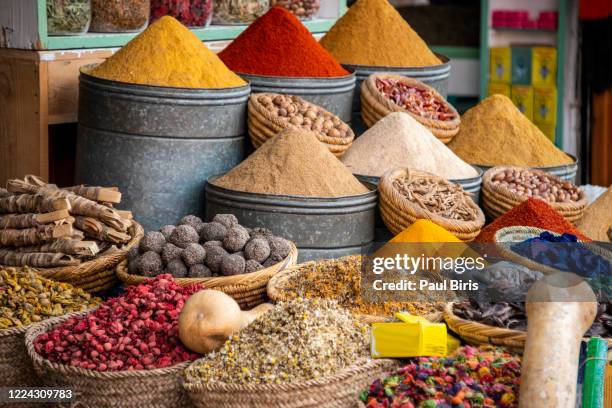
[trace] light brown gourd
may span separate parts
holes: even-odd
[[[570,273],[560,273],[547,276],[533,285],[527,295],[526,309],[528,322],[528,327],[521,372],[519,408],[575,408],[576,389],[579,361],[580,343],[583,336],[596,318],[597,304],[595,296],[588,284],[582,278]]]
[[[249,311],[242,311],[236,301],[224,293],[216,290],[201,290],[190,297],[185,304],[179,317],[179,336],[184,345],[192,351],[203,354],[219,349],[231,335],[235,333],[252,322],[259,316],[269,310],[273,306],[269,304],[262,304]]]

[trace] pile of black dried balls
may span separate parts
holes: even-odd
[[[228,276],[253,272],[273,265],[285,259],[291,251],[291,245],[288,240],[274,235],[271,231],[265,228],[247,228],[239,224],[238,218],[231,214],[217,214],[211,222],[206,223],[194,215],[188,215],[182,218],[178,225],[166,225],[158,231],[148,232],[142,239],[138,247],[130,252],[129,261],[129,273],[152,277],[165,273],[169,273],[178,278],[187,277],[197,278],[215,276]]]

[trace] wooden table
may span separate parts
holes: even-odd
[[[111,55],[116,49],[95,49],[59,51],[40,51],[0,49],[0,185],[4,185],[9,178],[22,177],[26,174],[36,174],[49,179],[49,152],[48,125],[77,122],[78,74],[80,66],[99,62]]]

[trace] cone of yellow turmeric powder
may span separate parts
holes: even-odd
[[[104,62],[90,71],[90,75],[104,79],[133,84],[187,88],[228,88],[246,85],[245,81],[235,74],[188,29],[171,16],[164,16],[128,43],[120,50]]]
[[[387,0],[358,0],[321,40],[321,44],[342,64],[396,67],[418,67],[440,65],[441,61]]]
[[[508,97],[500,94],[495,94],[483,100],[477,105],[469,110],[462,116],[460,131],[447,146],[458,156],[465,161],[472,164],[488,166],[507,165],[525,167],[543,167],[564,165],[573,163],[573,159],[559,149],[525,116],[518,109]]]

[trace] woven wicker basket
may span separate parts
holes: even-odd
[[[489,344],[506,347],[517,352],[522,353],[527,335],[527,331],[522,331],[491,326],[478,322],[468,320],[458,317],[454,312],[454,303],[448,303],[445,308],[443,317],[450,330],[454,332],[470,345],[484,345]],[[607,339],[609,345],[612,345],[612,339]]]
[[[85,314],[85,312],[49,319],[29,327],[25,336],[25,343],[27,351],[35,370],[44,386],[54,387],[69,386],[73,387],[76,398],[73,404],[81,404],[86,407],[139,408],[143,407],[160,408],[187,408],[192,406],[182,386],[183,371],[191,363],[187,362],[172,367],[148,370],[99,372],[51,362],[45,359],[34,350],[34,341],[39,335],[49,331],[54,327],[72,316]]]
[[[514,193],[500,185],[493,184],[493,178],[500,172],[511,170],[525,170],[524,168],[512,166],[498,166],[487,170],[484,174],[481,188],[483,207],[489,216],[493,218],[497,218],[521,203],[527,200],[528,196]],[[585,197],[576,202],[562,203],[555,203],[546,201],[550,206],[562,215],[568,221],[574,223],[581,218],[588,203]],[[531,172],[538,175],[545,176],[553,180],[564,182],[564,181],[553,175],[537,169],[527,169]]]
[[[248,105],[248,126],[250,138],[254,147],[258,148],[269,139],[273,138],[277,134],[288,127],[295,126],[291,124],[287,118],[277,116],[269,112],[257,99],[266,96],[274,98],[277,94],[267,93],[251,94]],[[349,127],[347,137],[331,137],[319,132],[314,132],[319,140],[328,147],[331,152],[338,157],[342,156],[346,150],[350,147],[355,136],[352,130]],[[302,102],[322,111],[323,108],[322,108],[298,97]],[[333,116],[340,120],[340,119],[330,113]]]
[[[317,263],[326,262],[334,262],[338,264],[348,261],[355,260],[359,263],[360,255],[350,255],[338,259],[328,260],[309,261],[287,268],[270,279],[267,288],[268,297],[274,302],[287,301],[294,299],[296,294],[290,289],[287,289],[288,282],[298,276],[303,275]],[[354,316],[364,323],[386,322],[395,320],[393,316],[372,315],[355,313]],[[442,309],[438,312],[430,313],[422,316],[430,321],[435,322],[440,321],[442,317]],[[442,278],[438,275],[434,273],[427,273],[426,277],[433,281],[440,282]]]
[[[113,248],[106,251],[94,259],[75,266],[52,268],[31,268],[36,272],[43,277],[57,281],[67,283],[91,293],[94,293],[114,287],[119,283],[115,273],[115,268],[122,260],[126,259],[129,251],[134,247],[138,245],[144,234],[143,228],[138,223],[134,222],[129,232],[132,237],[131,241],[119,249]]]
[[[356,406],[360,390],[364,389],[374,380],[383,376],[398,367],[398,361],[384,359],[365,361],[343,370],[335,375],[319,379],[286,384],[270,384],[244,385],[215,383],[201,384],[194,380],[187,374],[184,386],[191,400],[196,407],[250,408],[255,407],[278,408],[344,408]]]
[[[494,241],[498,244],[497,248],[500,254],[505,258],[534,270],[540,271],[545,274],[554,274],[562,271],[534,261],[515,252],[510,248],[510,244],[522,242],[530,238],[538,237],[543,232],[548,231],[543,229],[532,227],[513,226],[499,229],[495,234]],[[587,242],[579,241],[585,247],[594,253],[608,260],[612,263],[612,253],[601,246]],[[555,235],[561,235],[554,232],[550,232]]]
[[[439,177],[429,173],[410,169],[398,169],[387,172],[382,178],[379,184],[380,200],[379,206],[382,219],[389,230],[395,235],[399,233],[419,219],[428,219],[452,233],[458,238],[464,241],[471,241],[478,235],[485,221],[484,215],[481,209],[475,204],[471,198],[467,199],[468,204],[476,213],[476,219],[472,221],[468,221],[456,220],[445,218],[426,210],[411,202],[400,193],[393,185],[394,181],[399,178],[405,178],[420,177],[424,176],[438,179],[443,182],[448,182]]]
[[[296,264],[298,255],[298,250],[292,242],[291,244],[291,250],[288,256],[282,261],[272,266],[255,272],[238,275],[230,276],[199,278],[175,278],[179,285],[184,286],[195,284],[203,284],[205,288],[219,290],[229,295],[237,301],[243,309],[251,308],[265,302],[267,298],[266,288],[269,280],[276,274],[286,268]],[[143,283],[148,278],[143,276],[130,274],[128,271],[127,259],[118,265],[116,269],[116,274],[121,281],[128,285],[134,285]]]
[[[0,377],[0,387],[26,387],[39,385],[39,380],[28,357],[24,339],[25,334],[29,325],[25,327],[20,327],[0,330],[0,372],[4,374]]]
[[[364,123],[369,127],[371,127],[382,118],[393,112],[400,112],[407,113],[424,126],[435,136],[444,143],[449,143],[455,135],[459,132],[460,124],[460,116],[456,110],[433,88],[418,80],[400,75],[380,73],[371,75],[361,84],[361,112]],[[399,81],[409,86],[426,90],[432,92],[435,98],[447,105],[454,115],[452,120],[443,121],[425,118],[406,109],[398,105],[390,99],[385,96],[376,88],[376,79],[391,79]]]

